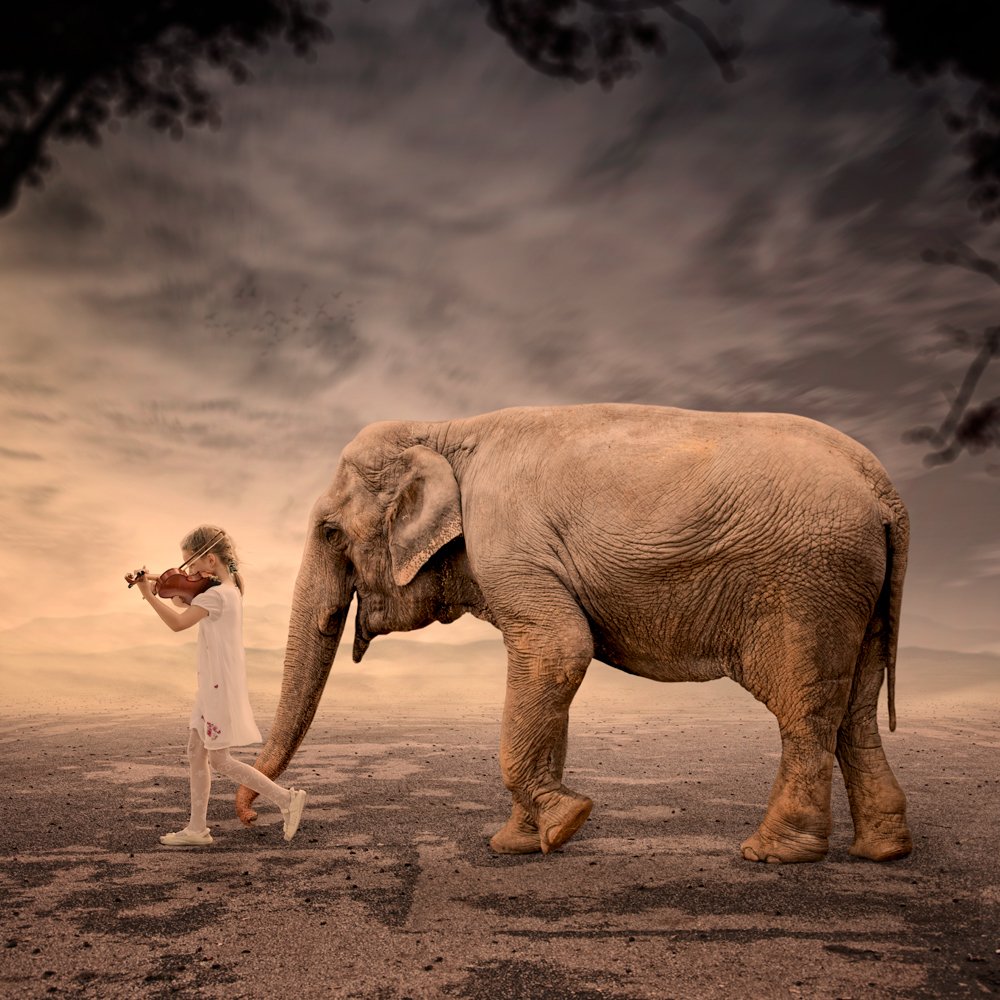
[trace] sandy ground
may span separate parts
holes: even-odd
[[[508,798],[498,776],[496,713],[449,720],[322,714],[284,781],[307,788],[311,797],[299,836],[284,844],[279,814],[263,806],[257,828],[245,829],[232,817],[232,784],[217,778],[209,816],[216,842],[209,849],[163,849],[157,835],[186,825],[188,800],[183,720],[91,716],[0,720],[0,747],[8,776],[0,832],[3,940],[0,987],[3,996],[127,996],[428,998],[946,997],[1000,994],[1000,871],[998,821],[1000,739],[995,712],[984,708],[961,717],[907,718],[885,742],[897,775],[909,796],[914,855],[882,866],[849,858],[850,822],[842,784],[834,785],[834,833],[826,862],[799,866],[753,865],[739,858],[738,844],[758,823],[778,759],[774,722],[688,715],[669,721],[635,715],[604,723],[573,717],[567,782],[596,800],[591,820],[564,849],[547,857],[496,857],[486,840],[507,816]]]

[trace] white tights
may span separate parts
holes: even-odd
[[[275,783],[260,771],[232,757],[229,748],[209,750],[205,747],[197,730],[191,729],[187,749],[190,767],[191,812],[188,829],[199,833],[207,828],[207,810],[211,784],[211,768],[236,782],[251,788],[283,810],[288,808],[291,797],[289,790]]]

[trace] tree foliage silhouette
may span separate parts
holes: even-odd
[[[160,0],[150,3],[131,0],[38,0],[8,5],[0,16],[0,215],[14,208],[22,182],[36,187],[53,164],[47,148],[51,140],[80,140],[97,145],[102,131],[123,118],[146,114],[150,125],[179,138],[186,127],[217,126],[220,118],[218,104],[205,80],[205,69],[220,67],[237,83],[248,79],[247,57],[266,50],[271,39],[283,38],[299,56],[307,57],[331,34],[323,19],[328,7],[320,0]]]
[[[890,67],[895,71],[906,74],[919,84],[949,72],[972,85],[972,92],[961,109],[947,109],[946,120],[948,127],[960,136],[959,147],[969,161],[968,176],[972,186],[971,205],[980,212],[984,221],[991,222],[1000,217],[1000,56],[997,51],[1000,38],[1000,4],[986,0],[839,0],[849,6],[879,14],[881,32],[889,44]]]
[[[695,34],[715,61],[726,80],[734,80],[738,75],[735,62],[742,45],[734,32],[726,41],[678,0],[508,0],[479,0],[487,10],[487,23],[504,37],[514,52],[539,72],[583,83],[596,79],[605,89],[638,71],[643,53],[667,54],[668,44],[663,18],[671,19]]]
[[[881,34],[887,43],[889,67],[920,84],[950,72],[971,85],[973,92],[961,109],[943,107],[947,126],[959,135],[959,149],[967,157],[972,206],[987,223],[1000,216],[1000,58],[996,52],[1000,31],[1000,4],[991,0],[835,0],[841,5],[877,16]],[[668,21],[678,22],[697,34],[729,81],[736,76],[735,61],[742,46],[737,38],[726,41],[678,0],[479,0],[488,9],[487,22],[505,37],[513,50],[537,70],[583,83],[595,79],[606,88],[638,71],[643,54],[666,54]]]
[[[38,0],[34,4],[18,3],[0,17],[0,215],[13,209],[22,183],[37,187],[53,164],[48,149],[51,141],[81,140],[98,145],[103,128],[114,128],[119,119],[145,114],[151,126],[179,138],[187,127],[219,126],[220,108],[204,76],[207,67],[222,67],[237,83],[248,79],[247,58],[266,49],[271,38],[284,37],[299,55],[310,56],[318,43],[333,37],[324,20],[329,6],[322,0],[159,0],[153,3],[107,0],[81,4],[72,0]],[[635,50],[666,52],[665,34],[649,17],[622,4],[584,0],[592,15],[585,28],[561,23],[562,14],[573,5],[562,0],[488,0],[488,19],[522,58],[539,71],[583,82],[595,76],[605,87],[638,68]],[[738,45],[722,43],[703,21],[672,0],[663,0],[656,8],[698,35],[728,80],[734,78]]]
[[[974,405],[973,400],[979,382],[989,365],[1000,356],[1000,325],[991,325],[977,333],[953,327],[944,329],[945,341],[941,350],[958,350],[972,351],[974,356],[953,399],[948,413],[939,427],[923,426],[907,432],[905,439],[915,443],[929,444],[935,449],[925,456],[925,464],[933,466],[954,462],[964,450],[976,454],[992,447],[1000,448],[1000,395]],[[922,256],[928,264],[958,267],[981,275],[1000,287],[1000,264],[981,256],[965,244],[957,242],[945,251],[926,250]]]
[[[887,43],[890,70],[909,76],[918,85],[951,72],[972,90],[961,110],[941,104],[947,126],[959,136],[958,148],[966,158],[971,206],[986,224],[1000,218],[1000,59],[997,55],[997,40],[1000,36],[1000,3],[981,0],[835,0],[842,5],[878,16],[878,29]],[[523,59],[540,71],[584,83],[595,78],[606,88],[637,71],[643,53],[664,54],[667,44],[664,25],[669,17],[696,32],[728,80],[734,78],[739,41],[725,43],[679,2],[667,0],[480,0],[488,10],[488,21]],[[920,427],[906,434],[908,440],[932,446],[925,459],[929,466],[952,462],[964,451],[978,453],[989,447],[1000,447],[1000,396],[975,405],[972,397],[985,370],[1000,354],[1000,327],[994,325],[977,335],[952,330],[949,348],[972,349],[975,353],[946,417],[939,427]],[[1000,284],[1000,267],[964,246],[939,254],[925,253],[928,263],[954,265],[981,273]]]
[[[283,37],[299,55],[308,57],[332,35],[324,20],[330,7],[325,0],[162,0],[146,4],[121,0],[36,0],[34,4],[14,3],[0,17],[0,215],[13,209],[21,184],[38,185],[53,163],[47,148],[52,140],[82,140],[97,145],[102,131],[123,118],[146,114],[151,125],[178,138],[187,127],[219,126],[220,108],[205,78],[205,69],[220,66],[238,83],[248,79],[247,59]],[[697,35],[727,81],[735,79],[741,46],[732,19],[716,30],[690,9],[691,0],[480,0],[488,22],[527,64],[542,73],[583,83],[595,80],[605,89],[638,71],[644,55],[665,56],[671,22]],[[987,222],[1000,215],[1000,60],[995,57],[995,42],[1000,33],[1000,4],[971,0],[835,0],[840,4],[876,15],[888,44],[891,69],[923,81],[950,71],[971,82],[975,91],[962,109],[948,109],[946,122],[960,137],[959,146],[968,159],[973,204]]]

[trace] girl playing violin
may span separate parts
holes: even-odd
[[[229,748],[262,742],[248,698],[242,631],[242,584],[232,540],[224,530],[211,525],[201,525],[180,541],[187,573],[172,569],[156,578],[141,570],[126,577],[169,628],[178,632],[198,624],[197,665],[198,690],[191,716],[188,746],[191,804],[189,824],[182,830],[159,837],[165,846],[203,846],[214,841],[206,823],[212,768],[274,803],[282,811],[285,841],[291,840],[299,826],[307,792],[280,786],[258,770],[232,757]],[[170,597],[184,611],[174,611],[162,598]]]

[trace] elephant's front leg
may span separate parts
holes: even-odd
[[[519,802],[516,796],[512,796],[512,811],[507,823],[494,835],[490,842],[492,849],[498,853],[511,854],[538,853],[542,851],[540,834],[537,825],[528,812]],[[565,761],[568,731],[568,713],[566,714],[560,735],[550,757],[551,772],[561,783]]]
[[[506,787],[511,790],[515,804],[509,822],[491,839],[491,847],[502,853],[550,852],[570,839],[586,820],[592,807],[591,800],[568,789],[562,782],[569,706],[592,657],[592,640],[581,615],[580,620],[561,628],[519,630],[514,638],[505,632],[508,649],[508,682],[501,737],[501,767]]]

